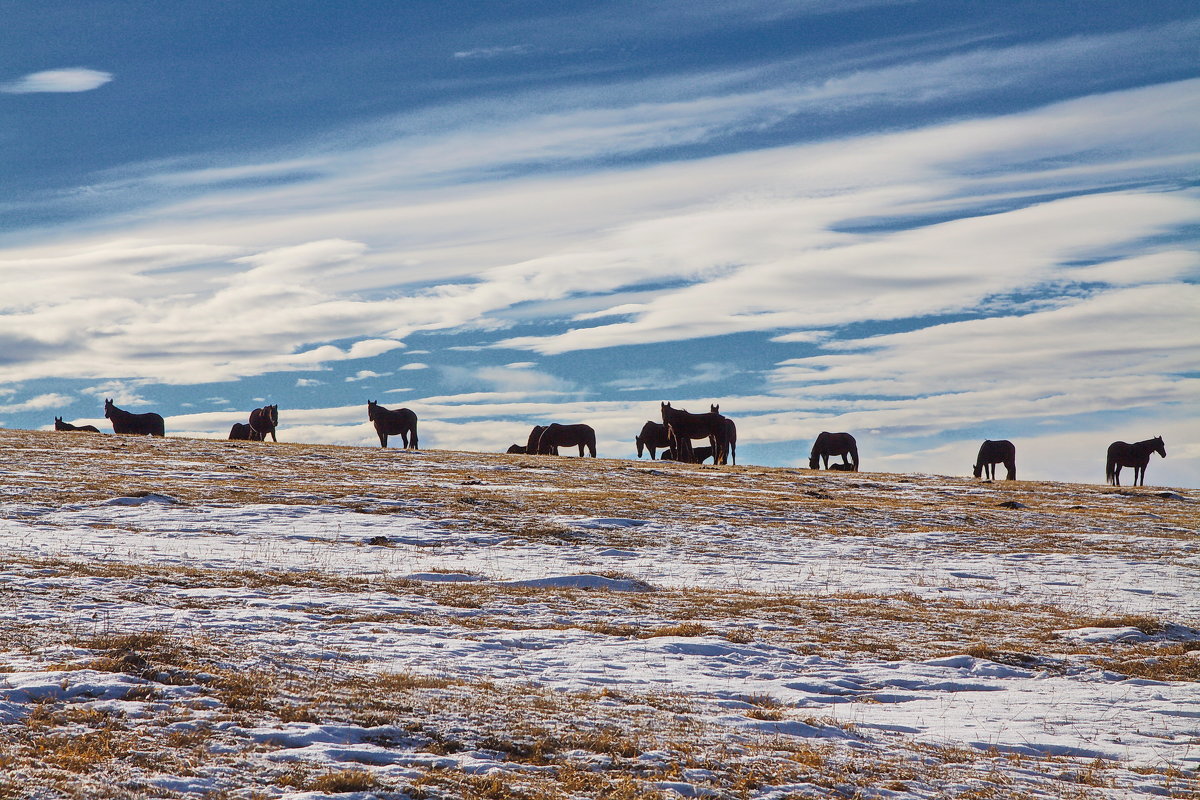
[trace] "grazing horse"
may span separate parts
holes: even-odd
[[[732,460],[732,464],[736,465],[736,445],[737,437],[736,426],[734,422],[731,418],[726,417],[725,430],[725,437],[728,448],[729,456]],[[719,413],[719,404],[710,404],[710,413]],[[724,462],[731,459],[727,458],[722,460]]]
[[[680,446],[686,441],[690,450],[690,439],[708,438],[717,456],[716,463],[726,464],[727,442],[727,419],[718,413],[694,414],[682,409],[673,409],[669,402],[661,402],[660,409],[664,425],[674,428]],[[675,453],[682,460],[683,454]]]
[[[596,458],[596,437],[594,429],[590,426],[585,424],[564,425],[556,423],[552,423],[544,429],[539,437],[535,452],[539,454],[557,454],[557,447],[566,447],[578,445],[580,458],[584,455],[585,446],[592,458]]]
[[[55,417],[55,431],[68,431],[91,432],[100,433],[99,429],[92,425],[76,426],[69,423],[65,423],[61,417]]]
[[[368,401],[368,418],[373,423],[382,447],[386,448],[389,435],[398,435],[402,437],[404,449],[418,449],[417,422],[417,417],[414,412],[406,408],[391,410],[378,405],[376,401]]]
[[[228,437],[229,440],[252,441],[263,441],[263,435],[255,430],[252,425],[245,423],[235,423],[232,427]]]
[[[136,414],[122,410],[115,406],[112,399],[106,399],[104,409],[104,416],[110,420],[115,434],[149,435],[161,437],[165,436],[165,424],[162,416],[156,413],[148,413]]]
[[[268,432],[273,441],[277,442],[276,433],[278,422],[278,405],[269,405],[253,410],[249,415],[249,425],[257,435],[257,441],[265,441]]]
[[[1107,450],[1106,471],[1106,479],[1109,484],[1119,486],[1119,475],[1122,467],[1128,466],[1134,469],[1134,486],[1144,485],[1144,476],[1151,454],[1157,452],[1161,457],[1166,458],[1165,445],[1161,436],[1131,444],[1121,441],[1112,443]]]
[[[851,434],[843,432],[835,433],[821,432],[818,436],[810,453],[809,469],[819,469],[819,463],[823,461],[823,466],[829,470],[829,456],[842,456],[843,464],[851,467],[848,471],[857,472],[859,467],[859,458],[856,440]]]
[[[547,426],[533,426],[527,439],[523,452],[531,455],[539,453],[538,447],[540,438],[542,434],[545,430]],[[547,454],[558,455],[558,450],[556,446]]]
[[[666,425],[648,420],[635,438],[638,458],[642,457],[643,449],[647,449],[652,460],[656,459],[656,450],[665,448],[669,450],[670,446],[668,439]]]
[[[973,472],[974,478],[980,478],[985,471],[989,480],[995,480],[995,463],[1003,463],[1007,471],[1006,480],[1016,480],[1015,447],[1009,440],[985,440],[979,450]]]

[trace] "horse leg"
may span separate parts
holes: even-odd
[[[1112,474],[1112,485],[1116,486],[1120,486],[1119,476],[1122,467],[1119,463],[1114,466]]]
[[[378,435],[382,449],[387,447],[388,434],[382,432],[378,432]]]
[[[1007,470],[1006,480],[1016,480],[1016,470],[1015,461],[1011,461],[1005,462],[1006,472]]]

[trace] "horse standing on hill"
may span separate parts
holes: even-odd
[[[235,423],[232,427],[227,440],[248,441],[262,441],[263,437],[249,423]]]
[[[856,440],[851,434],[844,432],[835,433],[821,432],[818,436],[810,453],[809,469],[819,469],[819,463],[823,461],[823,466],[829,470],[829,456],[841,456],[844,464],[852,467],[849,471],[857,472],[859,468],[859,458]]]
[[[1119,486],[1119,475],[1122,467],[1134,467],[1134,486],[1144,485],[1144,474],[1152,453],[1157,452],[1161,457],[1166,458],[1165,445],[1161,435],[1154,438],[1130,444],[1122,441],[1113,442],[1107,450],[1106,469],[1106,479],[1109,484]]]
[[[119,434],[148,435],[161,437],[165,436],[165,424],[162,416],[156,413],[147,413],[137,414],[125,411],[115,406],[112,399],[106,399],[104,409],[104,416],[111,421],[114,433]]]
[[[728,449],[729,458],[723,458],[722,463],[729,461],[736,466],[736,446],[737,436],[736,425],[731,418],[725,416],[725,439]],[[710,404],[710,413],[719,413],[719,404]],[[714,464],[718,462],[714,458]]]
[[[270,434],[272,441],[277,442],[276,433],[278,422],[278,405],[268,405],[254,410],[249,415],[249,425],[257,435],[257,441],[265,441],[266,435]]]
[[[635,437],[635,441],[638,458],[642,457],[643,449],[648,450],[651,460],[656,459],[656,449],[667,449],[669,453],[670,444],[668,440],[666,425],[647,420],[639,434]]]
[[[1011,441],[1005,440],[985,440],[978,451],[977,460],[973,468],[973,474],[975,478],[980,478],[985,471],[989,480],[995,480],[995,463],[1003,463],[1007,472],[1005,480],[1016,480],[1015,447]]]
[[[99,429],[92,425],[76,426],[69,423],[65,423],[61,417],[55,417],[55,431],[62,431],[94,432],[99,433]]]
[[[660,407],[663,424],[674,429],[678,441],[681,445],[686,441],[688,446],[684,449],[690,450],[690,440],[695,439],[708,438],[716,456],[716,463],[727,464],[727,419],[718,413],[694,414],[682,409],[674,409],[669,402],[661,402]],[[678,460],[685,460],[685,454],[677,450],[675,454]]]
[[[555,422],[544,428],[539,437],[535,452],[539,454],[557,454],[557,447],[579,446],[579,457],[584,457],[585,446],[591,457],[596,458],[596,435],[594,430],[591,426],[584,424],[561,425]]]
[[[417,417],[414,412],[406,408],[391,410],[378,405],[376,401],[368,401],[367,407],[369,420],[373,423],[382,447],[386,448],[389,435],[401,435],[404,449],[418,450]]]

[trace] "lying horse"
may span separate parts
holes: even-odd
[[[527,454],[527,446],[513,443],[507,450],[505,454]]]
[[[1122,467],[1128,466],[1134,469],[1134,486],[1144,485],[1144,474],[1152,453],[1157,452],[1161,457],[1166,458],[1165,445],[1161,436],[1131,444],[1121,441],[1113,442],[1107,450],[1106,471],[1106,479],[1109,484],[1119,486],[1119,475]]]
[[[856,470],[853,464],[835,462],[829,465],[828,469],[831,471],[854,472]]]
[[[1015,453],[1015,447],[1009,440],[985,440],[979,450],[973,472],[974,478],[980,478],[985,471],[989,480],[994,480],[996,463],[1003,463],[1007,471],[1006,480],[1016,480]]]
[[[717,456],[717,463],[726,463],[727,443],[727,419],[718,413],[694,414],[682,409],[673,409],[669,402],[661,402],[660,407],[663,424],[669,427],[673,427],[681,445],[686,441],[690,450],[690,439],[708,438]],[[681,461],[685,453],[676,452]]]
[[[106,399],[104,409],[104,416],[110,420],[115,434],[149,435],[163,437],[165,433],[165,424],[162,416],[156,413],[148,413],[136,414],[122,410],[115,406],[112,399]]]
[[[695,463],[700,464],[709,458],[713,458],[713,448],[705,446],[691,449],[691,461],[686,463]],[[660,460],[672,461],[681,459],[676,459],[671,451],[667,450],[662,453]],[[714,458],[714,464],[716,463]]]
[[[257,435],[257,441],[265,441],[266,435],[269,433],[273,441],[277,442],[276,433],[278,422],[278,405],[269,405],[253,410],[249,415],[249,425]]]
[[[562,425],[557,423],[553,423],[544,428],[538,440],[535,453],[540,454],[557,454],[557,448],[578,445],[580,458],[584,455],[585,446],[592,458],[596,458],[596,437],[594,429],[590,425],[582,424]]]
[[[92,425],[76,426],[69,423],[65,423],[61,417],[55,417],[55,431],[68,431],[91,432],[100,433],[99,429]]]
[[[235,423],[232,427],[228,437],[229,440],[252,441],[263,441],[263,436],[254,429],[252,425],[245,423]]]
[[[822,432],[818,436],[810,453],[809,469],[819,469],[819,462],[823,461],[823,466],[828,470],[830,456],[842,456],[843,464],[851,466],[850,471],[857,472],[859,467],[859,456],[855,438],[851,434],[843,432],[836,433]]]
[[[378,405],[376,401],[368,401],[368,418],[373,423],[382,447],[386,448],[389,435],[398,435],[402,437],[404,449],[418,449],[417,422],[417,417],[414,412],[406,408],[391,410]]]
[[[736,443],[737,437],[736,426],[734,422],[731,418],[726,417],[725,430],[725,437],[728,448],[729,455],[732,460],[732,464],[736,465]],[[710,404],[710,413],[719,413],[719,404]],[[725,458],[723,463],[731,459]]]
[[[539,454],[538,448],[541,435],[546,430],[546,426],[534,426],[531,430],[529,435],[523,452],[527,454]],[[557,447],[553,447],[551,452],[546,454],[559,455]]]
[[[640,434],[635,437],[638,458],[642,458],[643,448],[647,449],[652,460],[656,459],[656,450],[665,448],[669,450],[670,446],[667,436],[666,425],[648,420],[641,430]]]

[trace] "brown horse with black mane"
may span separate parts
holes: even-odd
[[[667,428],[665,424],[646,421],[640,433],[635,437],[635,441],[638,458],[642,457],[643,449],[648,450],[651,460],[656,459],[656,449],[670,449],[670,442],[668,441]]]
[[[584,457],[585,446],[591,457],[596,458],[596,435],[594,430],[591,426],[584,424],[563,425],[558,423],[552,423],[544,428],[540,435],[535,449],[529,452],[544,455],[557,453],[559,447],[579,446],[579,457]]]
[[[249,425],[257,435],[257,441],[265,441],[268,432],[273,441],[277,442],[276,433],[278,422],[278,405],[268,405],[254,410],[249,415]]]
[[[1119,486],[1119,475],[1122,467],[1134,467],[1134,486],[1144,485],[1144,474],[1152,453],[1157,452],[1161,457],[1166,458],[1165,445],[1161,435],[1151,439],[1145,440],[1131,444],[1121,441],[1113,442],[1107,450],[1106,469],[1106,479],[1109,484]]]
[[[148,413],[136,414],[122,410],[115,406],[112,399],[105,399],[104,414],[111,422],[115,434],[148,435],[160,437],[165,436],[165,424],[162,416],[152,412]]]
[[[55,431],[62,431],[94,432],[99,433],[99,429],[91,425],[77,426],[63,421],[62,417],[55,417]]]
[[[985,440],[979,450],[973,472],[974,478],[980,478],[986,472],[988,480],[995,480],[995,463],[1004,463],[1007,473],[1005,480],[1016,480],[1015,453],[1015,447],[1010,440]]]
[[[373,423],[382,447],[386,448],[389,435],[398,435],[402,437],[404,449],[418,449],[417,424],[417,417],[414,412],[406,408],[391,410],[378,405],[376,401],[368,401],[368,418]]]
[[[850,434],[845,432],[833,433],[825,431],[819,434],[810,453],[809,469],[818,469],[822,461],[825,468],[829,469],[829,457],[838,456],[842,457],[844,465],[850,466],[849,471],[857,472],[859,467],[859,456],[855,438]]]
[[[716,463],[727,464],[727,419],[720,414],[712,411],[705,414],[694,414],[682,409],[672,408],[670,402],[661,402],[660,407],[663,423],[669,430],[673,428],[681,449],[675,451],[676,457],[680,460],[690,459],[690,440],[695,439],[707,438],[717,456]]]
[[[725,426],[725,438],[728,449],[728,458],[723,458],[721,462],[731,461],[733,465],[736,465],[736,447],[737,435],[736,426],[733,420],[729,417],[725,417],[726,421]],[[719,404],[710,404],[710,413],[719,413]]]

